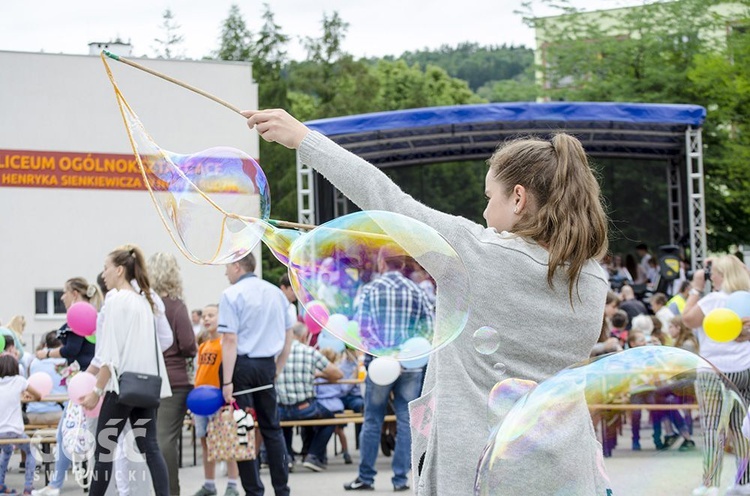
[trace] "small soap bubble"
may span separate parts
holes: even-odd
[[[499,339],[499,333],[491,327],[485,326],[476,330],[473,335],[473,342],[475,350],[480,353],[486,355],[492,354],[498,349],[500,344]]]

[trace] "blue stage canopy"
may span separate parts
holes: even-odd
[[[581,140],[588,154],[593,157],[628,158],[643,160],[672,160],[684,155],[686,143],[685,132],[688,127],[700,128],[706,116],[705,108],[695,105],[579,102],[552,102],[548,103],[501,103],[439,107],[383,112],[311,121],[306,123],[311,128],[319,131],[349,150],[381,168],[464,160],[484,160],[490,156],[498,144],[508,139],[531,135],[546,137],[558,131],[570,132]]]

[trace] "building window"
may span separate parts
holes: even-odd
[[[41,316],[52,317],[60,317],[66,315],[66,310],[61,298],[64,290],[58,289],[41,290],[37,289],[35,292],[35,313],[37,317]]]

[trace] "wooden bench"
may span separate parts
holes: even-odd
[[[349,423],[360,424],[364,422],[364,416],[361,414],[338,414],[333,418],[301,420],[290,420],[280,421],[281,427],[292,427],[338,425],[344,425]],[[396,415],[386,415],[384,419],[385,422],[396,422]]]
[[[285,420],[280,422],[280,427],[297,427],[335,425],[345,425],[350,423],[357,424],[361,424],[365,421],[362,413],[357,413],[350,411],[345,412],[336,414],[334,418],[320,419],[296,420]],[[192,416],[188,413],[182,425],[191,429],[192,435],[193,457],[193,466],[197,465],[197,440]],[[182,436],[180,436],[178,443],[178,453],[179,467],[182,468],[183,444]],[[396,422],[396,416],[394,415],[386,415],[383,422]],[[259,429],[259,424],[256,422],[255,426]]]
[[[595,411],[602,410],[652,410],[656,411],[675,410],[695,410],[699,409],[699,404],[644,404],[614,403],[612,404],[592,404],[588,405],[589,410]]]

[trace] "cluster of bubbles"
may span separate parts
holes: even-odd
[[[488,404],[491,434],[478,466],[475,487],[475,495],[524,494],[542,494],[546,488],[555,487],[558,494],[606,494],[609,485],[603,463],[602,446],[597,439],[591,420],[608,414],[607,405],[625,402],[637,395],[642,403],[675,404],[675,412],[683,404],[696,403],[696,394],[711,395],[710,401],[717,407],[716,428],[719,436],[725,436],[732,408],[740,408],[744,416],[744,404],[735,386],[707,361],[695,354],[678,348],[662,346],[639,347],[589,360],[566,369],[537,385],[532,381],[508,379],[499,382],[491,391]],[[715,457],[714,466],[704,467],[709,475],[720,470],[721,457]],[[534,478],[518,478],[532,466]],[[581,467],[592,467],[588,476],[582,476]]]
[[[242,151],[224,147],[213,148],[187,156],[165,151],[156,144],[120,93],[116,90],[133,148],[156,207],[172,238],[184,255],[198,264],[226,264],[239,260],[262,241],[288,269],[293,289],[306,312],[305,321],[312,332],[326,331],[324,341],[332,338],[376,357],[389,357],[408,367],[422,366],[430,353],[450,342],[461,332],[468,318],[469,277],[463,263],[451,245],[434,229],[409,217],[389,212],[373,211],[358,212],[335,219],[304,233],[289,229],[279,229],[270,218],[270,193],[265,174],[258,163]],[[393,332],[368,317],[378,308],[363,308],[368,285],[380,275],[381,261],[395,258],[416,264],[435,280],[436,302],[429,302],[431,318],[423,319],[424,309],[415,308],[400,316],[399,332]]]

